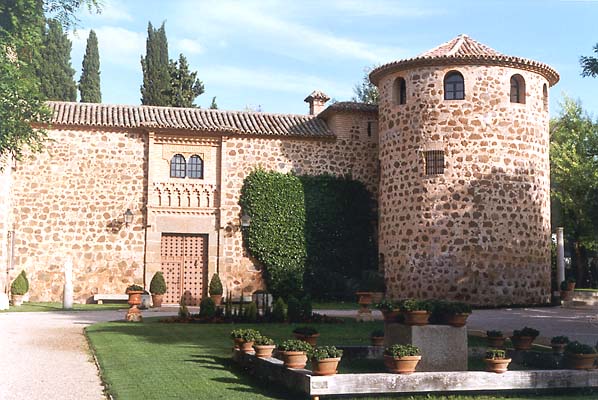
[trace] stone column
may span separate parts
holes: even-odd
[[[564,230],[562,227],[558,227],[557,230],[557,283],[559,286],[561,282],[565,280],[564,257],[564,241],[563,234]]]
[[[69,257],[64,264],[64,278],[65,280],[63,296],[63,309],[73,309],[73,286],[72,282],[73,262],[72,258]]]

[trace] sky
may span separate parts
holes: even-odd
[[[504,54],[528,58],[549,64],[560,73],[561,80],[550,92],[551,116],[557,116],[564,95],[580,100],[590,115],[598,116],[598,78],[582,78],[579,57],[593,54],[593,48],[598,42],[598,0],[319,0],[241,0],[103,0],[102,12],[97,14],[82,10],[78,13],[79,27],[68,34],[73,42],[72,63],[78,81],[89,29],[94,29],[98,37],[100,54],[102,101],[111,104],[140,104],[140,87],[142,80],[140,57],[144,54],[149,20],[156,27],[165,22],[170,58],[175,60],[182,52],[205,85],[205,93],[198,97],[196,104],[204,108],[209,106],[214,95],[220,109],[239,110],[260,108],[264,112],[305,114],[309,110],[304,98],[314,90],[321,90],[337,101],[351,100],[355,85],[361,81],[366,68],[392,61],[412,57],[464,33]]]

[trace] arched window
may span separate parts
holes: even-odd
[[[517,74],[511,77],[510,82],[510,102],[515,103],[525,104],[525,80],[521,75]]]
[[[188,177],[192,179],[203,179],[204,172],[203,169],[203,160],[198,155],[194,155],[189,158],[188,167]]]
[[[452,71],[447,73],[444,80],[444,100],[464,100],[464,79],[462,74],[456,71]]]
[[[544,111],[548,111],[549,100],[548,97],[548,89],[547,84],[544,84],[543,87],[543,101]]]
[[[180,154],[177,154],[172,157],[170,165],[170,178],[185,178],[186,174],[186,162],[184,156]]]
[[[399,77],[394,80],[393,87],[393,100],[395,104],[400,105],[406,104],[406,83],[404,78]]]

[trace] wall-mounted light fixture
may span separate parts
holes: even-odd
[[[124,214],[123,214],[125,226],[127,227],[133,222],[133,218],[134,216],[132,212],[128,207]]]
[[[249,227],[251,223],[251,217],[245,212],[244,211],[241,217],[241,226],[245,228]]]

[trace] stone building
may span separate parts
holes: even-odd
[[[260,269],[246,253],[242,244],[238,199],[244,179],[255,167],[302,174],[349,175],[365,183],[379,201],[379,247],[389,295],[462,299],[476,304],[539,303],[548,301],[550,285],[549,258],[548,87],[558,82],[558,74],[546,64],[501,54],[463,35],[417,57],[383,65],[369,75],[381,93],[379,106],[342,101],[325,107],[329,97],[317,90],[307,97],[309,115],[300,115],[140,106],[50,102],[53,116],[47,150],[6,169],[0,177],[0,268],[8,268],[9,279],[25,268],[31,280],[31,300],[59,300],[62,293],[64,262],[70,258],[74,261],[75,300],[86,302],[96,293],[121,293],[132,282],[148,285],[155,271],[163,270],[169,286],[166,301],[175,304],[183,293],[193,305],[207,292],[208,278],[218,270],[227,292],[248,294],[264,286]],[[128,210],[133,217],[129,223],[124,215]]]

